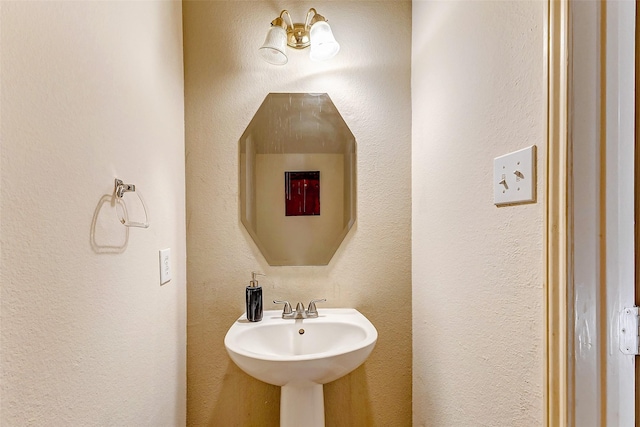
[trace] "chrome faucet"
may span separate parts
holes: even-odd
[[[277,304],[284,304],[284,307],[282,315],[282,319],[294,319],[317,318],[318,314],[317,308],[315,302],[325,302],[327,299],[313,299],[309,304],[308,308],[306,310],[301,302],[297,303],[295,311],[293,311],[289,302],[285,301],[274,300],[273,302]]]

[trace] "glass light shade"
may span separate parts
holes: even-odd
[[[311,49],[310,54],[310,59],[317,61],[321,61],[329,59],[335,56],[338,52],[340,48],[339,44],[335,39],[329,25],[325,20],[314,23],[310,30]]]
[[[258,49],[262,57],[266,62],[276,65],[283,65],[287,63],[288,58],[285,52],[287,40],[287,35],[285,29],[279,26],[272,26],[268,32],[263,45]]]

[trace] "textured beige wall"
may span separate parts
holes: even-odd
[[[492,174],[493,158],[532,144],[538,145],[538,195],[543,194],[545,137],[544,116],[543,47],[544,1],[483,2],[479,1],[441,2],[413,1],[412,71],[413,261],[413,426],[543,426],[543,339],[544,335],[543,248],[543,199],[534,204],[499,208],[493,205]]]
[[[276,308],[270,301],[277,298],[307,303],[311,298],[326,297],[326,307],[354,306],[370,318],[379,331],[378,345],[366,363],[352,374],[324,387],[328,426],[407,426],[411,424],[411,288],[410,73],[411,3],[403,1],[375,2],[337,1],[318,3],[302,2],[184,2],[188,248],[188,424],[195,426],[278,426],[279,389],[250,378],[229,361],[222,338],[234,320],[244,312],[244,290],[253,269],[268,274],[261,282],[267,308]],[[269,267],[240,223],[238,191],[238,140],[268,92],[327,92],[358,141],[358,220],[327,267]],[[310,6],[328,18],[343,50],[330,62],[314,63],[308,59],[308,51],[290,51],[289,63],[281,68],[262,62],[257,53],[271,21],[286,7],[296,20],[302,20]]]
[[[0,374],[1,393],[0,424],[4,426],[180,426],[186,421],[186,269],[184,171],[184,123],[181,3],[172,2],[20,2],[1,1],[1,186],[0,211],[2,324]],[[144,194],[151,217],[151,228],[126,230],[117,220],[111,201],[115,176],[136,185]],[[172,247],[173,281],[160,287],[158,249]]]

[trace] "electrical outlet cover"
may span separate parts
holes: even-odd
[[[163,285],[171,280],[171,273],[170,252],[170,248],[159,250],[160,266],[160,284]]]
[[[536,145],[498,157],[494,159],[494,172],[493,176],[494,200],[494,205],[502,205],[535,202],[536,198],[535,191],[536,184],[535,163],[535,151]]]

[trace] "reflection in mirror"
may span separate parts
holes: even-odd
[[[270,265],[327,265],[355,221],[356,215],[356,143],[355,138],[327,94],[285,93],[272,93],[267,96],[239,140],[240,198],[241,221]]]
[[[285,172],[285,194],[286,216],[315,215],[320,215],[320,171],[308,172]]]

